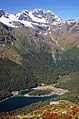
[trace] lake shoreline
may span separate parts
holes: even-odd
[[[43,86],[39,86],[35,88],[32,89],[37,90],[51,90],[51,93],[43,95],[38,96],[37,94],[36,96],[34,95],[25,94],[24,96],[35,97],[40,97],[51,96],[57,94],[58,95],[62,95],[66,93],[66,92],[70,92],[67,90],[59,88],[55,88],[55,87],[51,85],[45,86],[47,85]]]
[[[11,111],[16,109],[21,108],[23,107],[31,104],[34,103],[41,101],[44,101],[48,99],[54,98],[67,92],[68,92],[68,90],[64,90],[59,88],[56,88],[52,85],[46,85],[42,86],[38,86],[38,87],[27,90],[13,91],[13,93],[12,91],[13,96],[6,98],[0,102],[0,106],[2,107],[0,110],[0,112],[6,112]],[[38,90],[36,91],[40,90],[38,91],[43,90],[50,90],[52,91],[48,94],[40,95],[41,96],[35,95],[37,96],[33,95],[28,95],[30,91],[34,91],[32,90]],[[25,91],[25,93],[23,92]]]
[[[2,102],[6,100],[15,96],[19,96],[30,97],[46,97],[54,95],[62,95],[66,93],[66,92],[70,92],[67,90],[66,90],[59,88],[55,88],[54,86],[50,85],[45,85],[43,86],[39,86],[35,88],[31,88],[34,90],[51,90],[51,93],[43,95],[38,96],[40,95],[30,95],[27,93],[23,95],[18,95],[19,93],[19,91],[13,91],[11,92],[13,95],[9,97],[7,97],[1,100],[0,102]],[[26,89],[24,90],[29,90],[30,89]],[[19,90],[22,91],[23,91],[23,90]]]

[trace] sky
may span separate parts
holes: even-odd
[[[62,19],[65,21],[69,19],[73,19],[78,20],[79,18],[79,0],[0,0],[0,9],[2,9],[9,13],[15,13],[20,12],[24,10],[32,10],[38,8],[45,10],[50,10],[56,14]]]

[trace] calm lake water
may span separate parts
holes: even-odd
[[[55,94],[51,96],[41,97],[29,97],[19,96],[15,96],[5,100],[1,102],[0,103],[0,112],[11,111],[15,109],[17,109],[25,106],[36,102],[43,101],[47,99],[54,98],[58,96],[59,95]]]

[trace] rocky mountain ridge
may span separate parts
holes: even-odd
[[[6,11],[0,10],[0,22],[1,22],[7,25],[7,26],[15,28],[20,27],[27,27],[34,30],[36,32],[40,34],[40,33],[44,33],[42,34],[47,35],[48,33],[53,34],[54,37],[57,38],[63,35],[64,32],[68,32],[73,34],[74,33],[78,31],[79,29],[79,20],[77,21],[73,20],[75,19],[70,19],[64,22],[64,21],[55,14],[52,12],[48,10],[49,11],[45,11],[41,9],[36,9],[31,11],[27,10],[14,14],[10,14],[5,12]]]
[[[10,14],[5,12],[6,11],[0,10],[0,21],[5,24],[11,27],[19,27],[26,26],[34,29],[40,33],[41,33],[41,31],[45,33],[46,33],[51,30],[51,26],[57,27],[59,30],[64,22],[56,15],[52,12],[48,10],[49,11],[44,11],[40,9],[36,9],[32,11],[30,11],[26,10],[22,12],[14,14]]]

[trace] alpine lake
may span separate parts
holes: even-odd
[[[30,92],[32,90],[27,89],[29,90],[21,90],[17,93],[19,94],[5,99],[1,101],[0,102],[0,112],[6,112],[11,111],[16,109],[21,108],[23,107],[31,104],[34,103],[41,101],[44,101],[48,99],[54,98],[58,96],[58,94],[54,94],[50,96],[35,97],[33,96],[34,97],[31,96],[23,96],[26,94]]]

